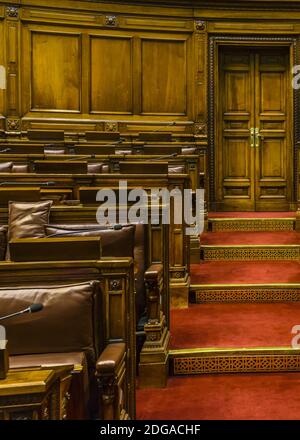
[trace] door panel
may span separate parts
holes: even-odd
[[[289,57],[285,50],[264,49],[256,52],[255,72],[256,122],[255,126],[259,128],[260,137],[256,151],[256,208],[259,210],[280,210],[289,209],[289,202],[291,199],[291,176],[289,172],[290,166],[290,155],[291,150],[286,128],[290,119],[288,113],[289,108],[288,101],[288,97],[289,89],[288,85]]]
[[[292,125],[290,112],[289,79],[289,53],[287,48],[241,48],[226,47],[220,52],[219,79],[218,122],[216,157],[217,185],[217,210],[287,210],[292,197],[291,160],[292,151],[290,137],[290,132]],[[251,137],[251,127],[256,135]]]
[[[253,152],[249,142],[249,130],[253,123],[254,105],[251,92],[253,86],[254,70],[254,65],[251,52],[247,51],[230,50],[223,53],[221,57],[221,88],[220,92],[221,122],[220,138],[218,143],[221,147],[217,152],[218,176],[218,199],[222,204],[222,208],[233,209],[238,205],[242,209],[252,209],[254,201],[254,188],[251,183],[254,177],[253,158]]]

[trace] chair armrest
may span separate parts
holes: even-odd
[[[102,375],[115,375],[123,359],[125,352],[125,343],[117,343],[115,344],[111,344],[106,347],[99,357],[96,364],[96,371],[97,376]]]
[[[144,277],[145,281],[145,285],[147,294],[147,312],[148,324],[155,324],[160,322],[161,306],[160,295],[161,297],[163,286],[163,264],[153,264],[145,273]]]
[[[126,352],[124,343],[117,343],[108,345],[97,360],[96,367],[96,377],[97,377],[99,396],[98,394],[99,404],[99,418],[105,420],[119,420],[123,418],[126,413],[123,387],[127,385],[124,382],[124,377]]]
[[[153,264],[146,270],[145,275],[145,280],[146,282],[151,280],[152,281],[156,281],[158,282],[163,275],[163,265],[161,264]]]

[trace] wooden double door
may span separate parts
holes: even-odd
[[[292,141],[293,137],[292,88],[289,47],[265,47],[261,48],[230,46],[219,47],[218,86],[216,104],[216,143],[215,147],[216,169],[216,190],[217,211],[265,211],[270,210],[279,211],[288,210],[292,201],[293,175],[293,154]]]

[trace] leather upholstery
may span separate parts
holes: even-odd
[[[101,354],[97,362],[96,367],[97,373],[102,374],[113,374],[120,362],[125,352],[125,343],[116,343],[108,345],[106,348]]]
[[[10,173],[12,169],[13,163],[14,162],[3,162],[1,163],[0,164],[0,173]]]
[[[116,155],[132,155],[132,150],[126,150],[116,149],[115,152]]]
[[[103,163],[88,163],[88,173],[91,174],[99,174],[103,171],[102,170]]]
[[[110,170],[109,165],[105,164],[102,166],[102,173],[106,174],[110,173]]]
[[[44,154],[53,155],[61,155],[65,154],[65,149],[63,148],[57,148],[45,147],[44,150]]]
[[[184,174],[185,170],[184,166],[182,165],[178,166],[168,166],[168,173],[171,174]]]
[[[29,171],[28,165],[26,164],[19,165],[15,164],[13,164],[11,172],[14,173],[28,173]]]
[[[122,230],[106,230],[102,228],[97,224],[78,224],[74,225],[48,225],[45,230],[47,235],[57,234],[57,236],[68,234],[67,236],[101,236],[102,257],[133,257],[135,262],[136,271],[135,276],[135,286],[137,294],[136,299],[136,309],[137,317],[141,316],[145,309],[145,298],[144,273],[146,269],[145,254],[146,245],[145,241],[146,237],[146,226],[142,224],[123,226]]]
[[[134,257],[134,247],[135,225],[124,226],[121,230],[105,229],[96,224],[92,225],[80,224],[82,225],[48,225],[46,228],[46,235],[51,235],[55,234],[57,237],[65,235],[70,237],[73,236],[90,236],[101,237],[102,257]]]
[[[184,147],[181,149],[181,153],[184,155],[190,155],[197,154],[197,149],[194,147]]]
[[[9,202],[9,214],[8,237],[8,241],[17,238],[43,238],[45,235],[45,226],[49,221],[50,210],[52,205],[52,201],[44,201],[40,202]],[[6,257],[7,261],[9,258],[9,248]]]
[[[80,284],[61,286],[0,288],[0,303],[1,315],[4,316],[26,308],[33,303],[41,303],[44,307],[41,312],[34,314],[26,314],[6,321],[6,327],[7,337],[9,341],[9,355],[43,354],[52,353],[85,352],[89,366],[95,365],[99,352],[98,337],[100,333],[100,321],[95,317],[99,316],[100,290],[98,280]]]

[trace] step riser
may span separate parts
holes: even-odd
[[[284,287],[281,288],[267,287],[262,288],[253,286],[237,287],[233,288],[223,287],[206,289],[202,287],[191,287],[190,291],[194,293],[196,303],[200,304],[209,303],[265,303],[288,302],[300,302],[300,288]]]
[[[200,253],[201,255],[201,259],[207,261],[245,261],[252,261],[257,260],[261,261],[276,260],[296,260],[300,259],[300,246],[287,246],[283,247],[279,246],[257,247],[243,247],[239,246],[235,247],[217,246],[202,246]]]
[[[213,232],[226,232],[233,231],[256,232],[272,232],[277,231],[281,232],[292,231],[295,229],[295,219],[234,219],[210,219],[209,222],[209,229]]]
[[[173,355],[170,352],[170,366],[171,374],[176,375],[218,374],[229,373],[255,373],[294,372],[300,372],[300,354],[296,354],[292,352],[285,354],[273,354],[263,353],[257,354],[253,353],[233,355],[213,355],[205,356],[198,354],[187,356]]]

